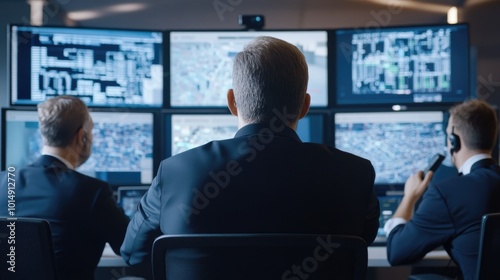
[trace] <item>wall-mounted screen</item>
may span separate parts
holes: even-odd
[[[62,95],[76,95],[90,106],[109,107],[163,107],[163,33],[158,31],[142,31],[103,29],[10,25],[10,92],[12,105],[34,105],[51,97]]]
[[[444,153],[446,145],[446,135],[442,111],[414,111],[412,112],[362,112],[336,113],[334,123],[335,147],[370,160],[376,171],[375,185],[394,186],[402,186],[410,175],[426,167],[430,159],[437,153]]]
[[[453,103],[462,101],[469,96],[469,48],[468,25],[464,24],[455,25],[417,26],[377,28],[378,29],[348,29],[336,30],[336,104],[341,105],[396,104],[431,103]]]
[[[303,52],[309,67],[309,78],[308,91],[311,95],[311,107],[326,107],[328,103],[327,31],[170,31],[170,107],[225,107],[227,103],[226,98],[227,89],[232,88],[232,62],[235,55],[242,50],[247,43],[258,36],[271,36],[282,39],[295,45]]]
[[[77,171],[108,182],[112,185],[126,185],[147,184],[151,183],[153,175],[153,113],[111,112],[90,112],[94,123],[92,153],[90,157],[82,166],[78,167]],[[4,110],[3,120],[2,143],[2,164],[4,168],[8,166],[20,167],[32,162],[41,155],[43,141],[39,130],[38,115],[36,111],[20,110]]]
[[[316,113],[310,111],[305,117],[299,120],[296,131],[300,139],[304,142],[320,143],[321,144],[327,143],[325,129],[324,125],[325,125],[324,117],[325,117],[323,113]]]
[[[237,117],[229,114],[185,114],[176,113],[172,114],[165,114],[165,131],[166,157],[171,156],[202,145],[211,141],[227,139],[233,138],[238,130],[238,122]],[[311,113],[300,120],[296,131],[300,139],[304,142],[324,143],[324,117],[322,113]]]
[[[238,129],[238,121],[235,116],[228,114],[173,114],[171,115],[166,115],[166,121],[167,129],[165,130],[167,138],[165,142],[168,145],[167,150],[167,156],[171,156],[202,145],[211,141],[227,139],[233,138]]]

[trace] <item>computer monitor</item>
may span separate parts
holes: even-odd
[[[296,131],[300,139],[304,142],[308,142],[317,143],[321,144],[328,143],[327,138],[325,131],[325,114],[321,112],[315,112],[309,111],[309,113],[303,118],[299,120]]]
[[[204,113],[196,114],[186,114],[174,113],[172,114],[165,114],[165,157],[172,156],[185,151],[205,144],[211,141],[227,139],[233,138],[238,130],[238,122],[237,117],[229,114],[208,114]],[[323,113],[311,113],[300,120],[296,131],[300,139],[304,142],[325,143],[324,122],[324,117]]]
[[[402,190],[408,177],[419,170],[423,170],[428,164],[430,159],[437,153],[445,153],[446,137],[443,111],[407,111],[405,112],[350,112],[336,113],[334,123],[335,147],[370,160],[375,170],[376,175],[375,182],[376,191],[383,194],[387,191]]]
[[[379,196],[378,197],[380,207],[379,226],[378,232],[376,237],[373,244],[386,244],[386,234],[384,230],[384,226],[387,221],[392,218],[401,201],[403,196],[403,192],[394,194]]]
[[[81,166],[76,169],[80,172],[103,180],[114,186],[121,185],[128,185],[147,184],[151,183],[153,175],[153,113],[121,112],[90,112],[94,123],[92,153],[89,159]],[[3,109],[2,128],[2,165],[4,169],[10,166],[20,167],[30,163],[40,156],[43,145],[43,141],[39,129],[37,111],[7,109]]]
[[[117,188],[117,197],[118,203],[122,208],[125,214],[131,219],[137,210],[138,204],[139,206],[140,201],[149,188],[149,186],[121,186]]]
[[[232,87],[232,71],[233,59],[238,52],[242,51],[244,46],[250,41],[258,36],[271,36],[282,39],[295,45],[303,52],[309,67],[309,78],[308,91],[311,95],[311,107],[326,107],[328,103],[328,70],[327,59],[328,55],[327,40],[327,31],[289,31],[170,31],[170,107],[226,107],[226,91]]]
[[[166,156],[172,156],[207,143],[211,141],[227,139],[233,138],[238,129],[238,121],[235,116],[228,114],[167,114],[165,122],[166,127],[165,132],[166,139],[165,144],[167,144],[166,149]]]
[[[368,29],[341,29],[336,31],[336,105],[402,104],[410,105],[417,103],[425,103],[429,104],[440,103],[454,103],[462,101],[470,96],[469,87],[469,41],[467,24],[457,24],[455,25],[407,26]]]
[[[11,25],[9,30],[10,66],[10,104],[15,105],[34,105],[51,97],[62,95],[75,95],[85,101],[88,106],[109,107],[163,107],[163,32],[151,31],[58,27]]]

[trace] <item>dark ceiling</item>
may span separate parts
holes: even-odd
[[[325,28],[352,27],[354,22],[359,27],[373,25],[392,25],[412,23],[441,23],[446,21],[446,12],[452,6],[465,8],[485,2],[498,0],[365,0],[143,0],[139,1],[107,0],[46,0],[46,14],[62,19],[69,25],[104,27],[121,27],[143,29],[188,29],[213,28],[232,29],[239,28],[237,21],[238,14],[263,14],[266,18],[266,28]],[[26,2],[26,0],[0,0],[0,2],[11,1],[21,1]]]

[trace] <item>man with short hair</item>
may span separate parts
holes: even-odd
[[[491,156],[498,135],[498,120],[494,109],[484,101],[478,100],[468,100],[451,108],[449,121],[446,130],[448,137],[447,143],[453,164],[458,168],[461,176],[448,179],[429,184],[432,177],[432,170],[424,176],[422,170],[408,178],[405,185],[404,196],[392,219],[386,222],[385,229],[388,236],[387,245],[387,253],[389,262],[394,265],[415,263],[423,258],[425,254],[439,246],[443,246],[459,267],[464,279],[474,279],[476,272],[482,216],[487,213],[500,212],[500,168]],[[414,214],[414,209],[417,202],[422,196],[422,200]]]
[[[212,142],[165,159],[130,224],[120,252],[128,264],[147,263],[150,258],[152,245],[155,238],[163,234],[212,233],[301,233],[354,235],[362,238],[370,245],[378,232],[379,206],[373,187],[375,175],[372,164],[367,160],[322,144],[302,143],[295,131],[298,121],[307,114],[310,103],[310,95],[306,93],[308,78],[308,69],[304,56],[298,48],[284,41],[270,37],[259,37],[247,45],[234,59],[233,72],[233,89],[229,89],[227,95],[228,106],[232,114],[238,117],[239,129],[234,138]]]
[[[129,219],[117,205],[112,195],[112,191],[107,183],[80,173],[74,170],[87,160],[91,154],[93,122],[86,106],[80,99],[72,96],[57,96],[38,105],[39,125],[44,144],[41,156],[28,166],[16,169],[16,216],[45,219],[49,222],[51,227],[57,266],[61,279],[94,279],[94,273],[107,241],[115,252],[119,255],[119,249],[125,234]],[[0,189],[0,194],[7,194],[7,172],[3,171],[0,175]],[[7,216],[7,195],[0,195],[0,216]]]

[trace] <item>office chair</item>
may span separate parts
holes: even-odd
[[[186,235],[164,235],[157,238],[153,244],[152,255],[153,276],[155,280],[230,279],[258,279],[262,280],[271,279],[306,279],[310,280],[321,279],[366,279],[367,261],[367,246],[364,240],[358,237],[350,236],[303,234],[188,234]]]
[[[478,256],[477,270],[475,280],[495,280],[500,279],[500,213],[492,213],[490,214],[483,215],[482,220]],[[447,279],[440,275],[430,274],[426,274],[422,275],[415,275],[410,277],[409,280],[430,280]]]
[[[40,219],[24,218],[12,218],[0,217],[0,251],[2,255],[0,263],[0,279],[19,280],[31,279],[46,280],[55,280],[59,279],[56,268],[55,259],[55,255],[53,247],[51,230],[48,222]]]
[[[476,280],[496,279],[500,279],[500,213],[490,213],[492,214],[487,214],[482,217],[481,233],[478,257],[477,274]]]

